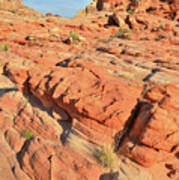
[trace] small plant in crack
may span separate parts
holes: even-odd
[[[133,9],[132,6],[128,5],[126,8],[127,13],[132,15],[133,14],[138,10]]]
[[[114,150],[114,146],[110,145],[105,145],[97,152],[96,157],[98,162],[103,168],[112,169],[117,166],[118,160],[117,156]]]
[[[108,40],[105,38],[101,38],[100,40],[104,43],[106,43]]]
[[[131,31],[128,29],[121,29],[121,30],[116,32],[115,34],[110,37],[110,41],[111,40],[115,38],[128,39],[132,38],[131,37],[131,34],[129,32]]]
[[[0,51],[8,52],[7,51],[9,50],[9,46],[6,42],[6,44],[4,44],[4,48],[1,44],[0,47]]]
[[[104,43],[108,42],[108,39],[106,38],[102,38],[96,37],[94,38]]]
[[[77,43],[81,40],[85,40],[85,38],[77,33],[73,32],[70,32],[70,35],[69,40],[73,42],[75,44],[79,44]]]
[[[9,49],[9,46],[10,45],[6,44],[4,46],[4,50],[6,53]]]
[[[98,16],[98,19],[102,19],[103,17],[102,16]]]
[[[26,140],[29,140],[33,138],[34,137],[33,133],[29,130],[25,130],[27,131],[24,131],[23,136]]]
[[[128,13],[132,15],[133,14],[135,13],[135,10],[130,9],[126,11],[128,12]]]

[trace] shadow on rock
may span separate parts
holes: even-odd
[[[70,121],[58,121],[58,122],[61,126],[63,129],[63,131],[60,137],[60,139],[62,144],[65,145],[66,142],[68,137],[69,137],[72,127],[72,120]]]
[[[0,97],[4,95],[6,93],[13,91],[18,91],[18,89],[14,87],[15,88],[1,88],[0,91]]]
[[[102,174],[99,179],[100,180],[119,180],[119,172],[117,171],[115,172],[111,172]]]

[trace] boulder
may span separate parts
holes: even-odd
[[[138,107],[134,113],[136,117],[135,119],[131,119],[131,128],[126,136],[120,149],[123,152],[136,161],[145,166],[149,166],[158,161],[165,161],[169,155],[177,153],[176,149],[179,143],[179,87],[175,85],[160,85],[162,86],[157,86],[147,91],[145,95],[145,102],[139,102]]]

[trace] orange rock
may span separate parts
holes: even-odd
[[[121,82],[117,79],[111,76],[101,67],[90,64],[83,65],[79,62],[76,64],[69,64],[69,68],[64,68],[60,67],[56,69],[54,69],[47,79],[44,78],[40,79],[41,75],[37,77],[33,75],[32,76],[29,82],[33,93],[43,101],[46,101],[46,104],[51,103],[50,101],[54,102],[67,111],[71,116],[83,121],[83,118],[100,123],[106,126],[108,126],[117,130],[122,129],[126,119],[130,114],[131,109],[133,108],[136,102],[137,97],[139,97],[140,90],[138,90],[134,87],[131,87],[125,83]],[[40,82],[38,86],[34,86],[33,80],[36,80]],[[80,82],[76,77],[81,77]],[[126,92],[126,89],[128,89],[130,93]],[[128,109],[125,109],[127,105]]]
[[[128,163],[124,165],[123,157],[119,156],[119,179],[143,180],[144,179],[161,180],[177,179],[178,173],[179,145],[178,120],[179,115],[178,88],[179,81],[178,52],[178,1],[146,0],[99,0],[92,3],[90,7],[80,12],[81,16],[72,18],[64,18],[51,14],[46,16],[22,5],[20,0],[0,0],[0,110],[0,171],[0,179],[15,180],[46,179],[79,179],[94,180],[101,179],[106,176],[110,177],[110,173],[105,173],[94,160],[93,153],[93,148],[104,143],[113,144],[113,136],[119,131],[118,140],[121,144],[120,151],[130,158],[142,165],[148,167],[144,169],[135,163]],[[80,144],[73,148],[69,139],[75,134],[82,140],[91,153],[89,158],[80,148]],[[69,38],[71,31],[82,36],[86,40],[65,45],[65,40]],[[140,97],[141,88],[145,83],[149,90]],[[112,15],[116,23],[109,24],[108,20]],[[141,175],[145,170],[152,174],[152,178],[145,174]],[[123,32],[130,31],[124,36],[114,37]],[[25,136],[25,132],[30,132],[29,137]],[[139,97],[144,101],[136,102]],[[96,2],[97,6],[100,11],[96,11]]]
[[[10,10],[17,9],[23,7],[25,6],[23,5],[22,0],[8,0],[10,1],[5,0],[1,0],[0,3],[0,8],[3,9]]]
[[[128,139],[125,140],[122,146],[122,151],[134,159],[138,162],[146,166],[152,165],[154,162],[163,160],[167,158],[167,155],[173,154],[173,150],[177,145],[179,141],[179,102],[177,97],[179,97],[179,87],[172,85],[164,85],[162,86],[157,86],[146,93],[145,97],[148,102],[141,104],[141,108],[137,115],[137,118],[134,120],[133,125],[128,135]],[[127,148],[130,141],[133,143],[132,147]],[[150,152],[141,153],[146,150]]]
[[[50,177],[50,163],[49,159],[52,154],[53,151],[51,147],[46,145],[42,145],[41,142],[36,139],[32,141],[31,141],[27,147],[27,152],[25,149],[24,153],[21,154],[21,159],[22,167],[25,172],[28,172],[29,175],[34,178],[38,178],[45,179],[45,178],[49,179]]]
[[[24,144],[25,141],[18,132],[11,128],[11,129],[8,130],[5,134],[6,139],[11,147],[16,153],[19,152]]]

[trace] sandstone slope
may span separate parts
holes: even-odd
[[[179,11],[179,6],[177,1],[150,0],[146,1],[111,0],[107,1],[98,0],[93,2],[84,10],[80,12],[73,18],[65,18],[51,14],[44,15],[23,5],[20,0],[10,1],[0,0],[0,7],[0,131],[0,179],[6,180],[72,180],[96,180],[107,179],[114,180],[119,179],[130,180],[159,180],[178,180],[179,172]],[[118,160],[116,167],[111,171],[102,168],[97,161],[96,152],[105,144],[114,144]]]

